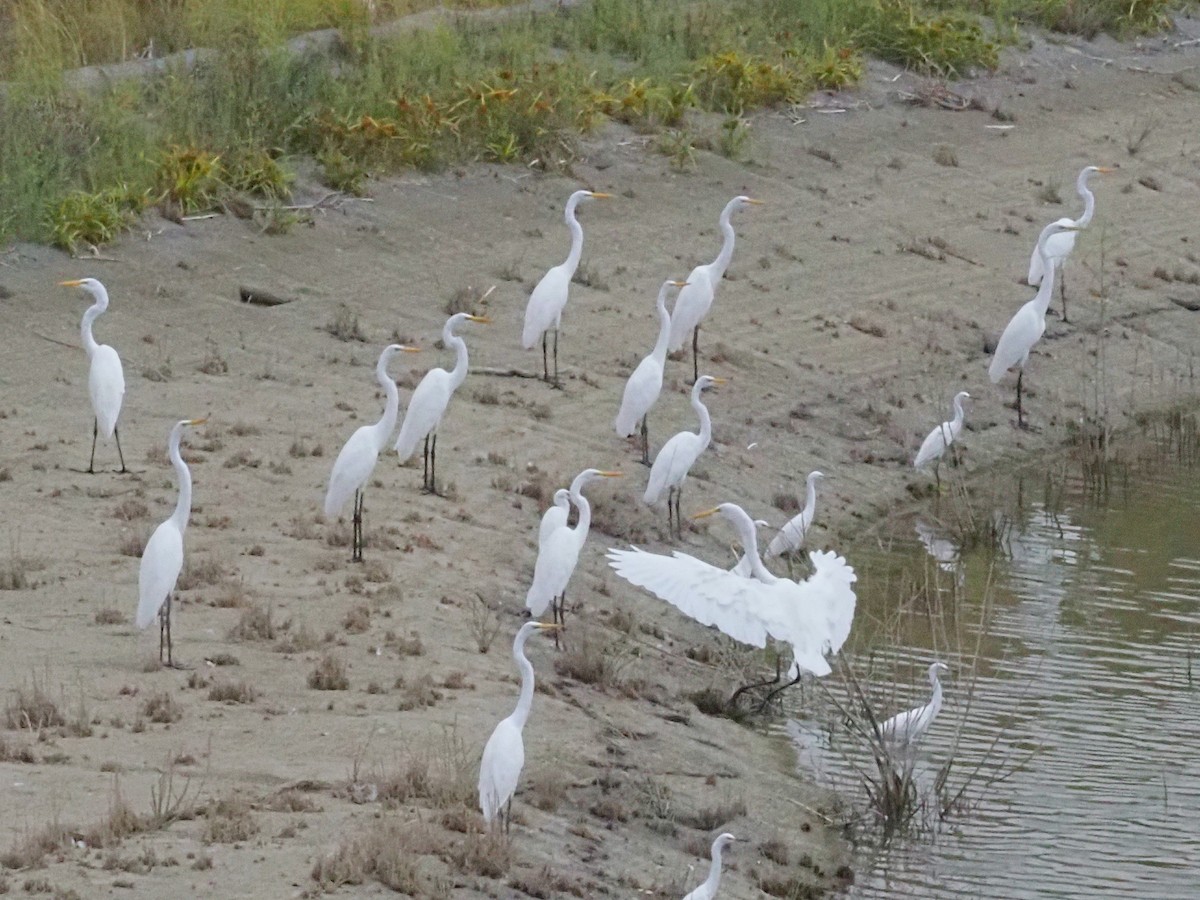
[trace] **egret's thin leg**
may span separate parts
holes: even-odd
[[[642,417],[640,429],[642,441],[642,457],[641,461],[643,465],[650,466],[651,463],[648,452],[648,413]]]
[[[698,378],[698,338],[700,327],[698,324],[694,329],[693,336],[693,378],[692,383],[693,385]]]
[[[119,455],[121,465],[120,474],[126,474],[127,470],[124,460],[119,438],[119,428],[114,425],[114,435]]]
[[[1019,427],[1024,427],[1022,404],[1022,390],[1023,368],[1021,368],[1018,375],[1016,401],[1018,417],[1018,423]]]
[[[548,331],[543,331],[542,336],[543,364],[544,373],[543,380],[548,383],[550,383],[549,367],[547,353],[547,337]]]
[[[506,835],[510,833],[511,823],[511,814],[512,798],[510,797],[507,803],[504,818],[504,831]]]
[[[561,383],[559,373],[557,356],[558,350],[558,339],[559,331],[557,327],[554,330],[553,356],[554,366],[554,379],[553,383],[556,387],[560,387]]]
[[[98,419],[94,419],[93,441],[88,471],[89,474],[94,474],[94,457],[98,434]]]
[[[802,676],[802,672],[797,666],[797,673],[795,677],[784,684],[770,691],[762,702],[759,709],[760,712],[764,711],[775,697],[801,681]]]
[[[171,629],[171,614],[172,598],[169,593],[164,606],[164,617],[166,633],[167,661],[167,666],[173,669],[173,649]]]
[[[753,689],[777,683],[779,682],[782,676],[780,656],[776,655],[776,669],[774,678],[758,682],[754,682],[746,684],[738,688],[728,700],[726,706],[731,709],[735,708],[738,700],[743,693]]]
[[[672,486],[668,488],[667,506],[668,512],[668,525],[669,535],[672,536],[675,534],[674,521],[674,494],[675,488]]]
[[[436,477],[436,453],[437,433],[436,431],[431,435],[430,458],[430,471],[429,492],[437,494]]]
[[[1062,319],[1063,323],[1068,323],[1067,306],[1067,302],[1065,292],[1065,269],[1060,265],[1059,270],[1060,295],[1062,304]]]
[[[160,652],[159,657],[160,667],[163,663],[163,659],[165,644],[165,619],[162,608],[160,609],[158,619],[159,617],[160,631]]]
[[[940,493],[941,489],[940,482],[940,459],[934,461],[935,480],[936,484],[936,490]]]
[[[362,561],[363,542],[362,521],[363,507],[362,503],[363,495],[361,489],[356,489],[355,494],[352,521],[352,561]]]
[[[680,509],[682,490],[682,485],[675,488],[675,495],[674,499],[675,505],[675,518],[676,536],[682,541],[682,521]]]

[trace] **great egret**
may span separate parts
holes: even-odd
[[[621,404],[614,424],[617,434],[622,437],[629,437],[640,426],[642,441],[642,462],[649,466],[647,416],[650,409],[656,401],[661,391],[671,323],[671,318],[666,307],[667,294],[672,287],[683,288],[688,282],[668,280],[663,283],[657,296],[656,307],[660,322],[659,334],[652,352],[641,360],[626,383]]]
[[[526,606],[534,617],[541,617],[549,606],[556,622],[562,623],[564,618],[565,592],[590,529],[591,513],[590,504],[581,492],[585,485],[596,479],[623,476],[620,472],[587,469],[576,476],[569,489],[570,498],[578,510],[578,520],[573,529],[564,522],[547,535],[544,542],[540,542],[533,580],[526,597]]]
[[[456,351],[456,362],[452,371],[435,367],[425,375],[414,391],[394,446],[402,463],[412,457],[418,442],[424,439],[424,473],[423,490],[436,494],[436,452],[437,430],[453,394],[466,378],[468,371],[468,354],[465,342],[454,330],[461,324],[468,321],[483,324],[491,323],[489,318],[463,312],[451,316],[445,323],[442,333],[443,345]]]
[[[964,415],[963,401],[970,398],[970,393],[961,390],[954,397],[952,403],[954,415],[951,420],[943,422],[929,433],[922,443],[913,463],[915,468],[921,469],[932,462],[934,466],[935,478],[940,489],[940,459],[958,437],[963,427]]]
[[[108,309],[109,298],[104,285],[93,277],[60,282],[60,286],[81,288],[93,298],[93,305],[86,310],[82,318],[81,327],[82,342],[89,358],[89,392],[94,414],[93,441],[88,472],[94,475],[94,456],[98,434],[115,438],[121,464],[120,473],[127,472],[120,444],[117,425],[125,389],[122,364],[118,353],[109,345],[97,343],[92,332],[93,321]]]
[[[708,876],[703,883],[685,896],[682,900],[712,900],[716,897],[722,869],[722,851],[737,839],[731,833],[724,833],[715,839],[711,847],[711,862]]]
[[[754,520],[737,504],[725,503],[692,517],[702,518],[719,513],[736,528],[749,562],[750,578],[712,565],[677,550],[670,557],[632,548],[628,550],[609,549],[609,564],[624,579],[651,592],[702,624],[714,626],[733,639],[757,647],[764,647],[768,636],[791,645],[795,666],[820,677],[832,671],[824,655],[837,652],[850,632],[856,600],[852,585],[857,576],[844,559],[831,552],[810,552],[814,572],[803,582],[772,576],[759,558]]]
[[[700,429],[698,433],[683,431],[672,436],[660,450],[652,465],[646,490],[643,497],[644,503],[653,504],[660,499],[665,488],[667,492],[668,519],[669,531],[672,526],[672,517],[675,524],[674,533],[682,537],[682,528],[679,507],[684,483],[691,467],[711,442],[711,419],[707,408],[702,401],[702,394],[707,388],[725,383],[724,379],[706,375],[697,379],[691,393],[691,405],[699,417]]]
[[[168,442],[169,457],[177,476],[179,492],[176,507],[172,515],[156,528],[146,545],[141,558],[139,576],[139,602],[135,619],[136,626],[142,630],[158,615],[160,622],[160,664],[165,643],[168,666],[174,666],[170,622],[171,595],[182,568],[184,548],[183,540],[191,509],[192,483],[190,472],[180,453],[180,443],[184,428],[204,424],[207,418],[178,421],[171,429]]]
[[[725,206],[719,218],[719,228],[723,235],[723,243],[720,253],[712,263],[695,267],[687,279],[688,286],[679,294],[671,314],[671,330],[668,348],[673,352],[682,348],[690,333],[692,337],[694,379],[698,377],[698,336],[700,325],[711,307],[715,291],[731,261],[735,243],[735,234],[730,220],[733,213],[750,205],[757,205],[764,202],[744,196],[736,196]]]
[[[557,347],[562,313],[568,299],[568,289],[581,258],[583,239],[583,230],[576,218],[576,207],[584,200],[611,198],[611,194],[582,190],[571,193],[565,208],[565,221],[571,233],[571,247],[567,259],[562,263],[549,269],[535,287],[530,296],[525,314],[521,345],[526,349],[533,349],[540,335],[542,340],[544,379],[547,383],[559,384],[557,360]],[[554,333],[553,357],[554,361],[554,377],[551,381],[547,359],[547,332],[552,329]]]
[[[881,724],[879,729],[880,735],[884,741],[895,746],[909,746],[919,741],[928,729],[941,710],[943,699],[943,692],[939,677],[939,670],[948,671],[948,667],[940,662],[934,662],[929,666],[928,675],[932,688],[932,695],[928,703],[897,714]]]
[[[813,471],[806,478],[806,501],[802,510],[785,524],[771,541],[765,554],[768,559],[797,552],[804,544],[814,516],[816,499],[816,482],[825,476],[821,471]]]
[[[513,656],[521,676],[521,686],[517,704],[512,714],[498,723],[486,744],[482,756],[479,779],[479,801],[485,822],[490,825],[504,807],[511,813],[511,801],[518,784],[524,761],[523,729],[530,712],[534,694],[534,670],[524,651],[527,640],[535,632],[541,630],[555,630],[560,626],[536,622],[527,622],[519,629],[513,644]]]
[[[1047,255],[1046,246],[1052,236],[1059,233],[1079,230],[1077,226],[1065,225],[1055,222],[1046,226],[1042,231],[1038,241],[1038,251],[1042,256],[1045,269],[1044,276],[1035,297],[1023,305],[1006,326],[997,344],[989,370],[990,379],[994,383],[999,382],[1012,367],[1019,367],[1016,401],[1019,426],[1024,426],[1021,392],[1024,369],[1032,349],[1045,331],[1045,314],[1052,296],[1055,273],[1055,262]]]
[[[1113,168],[1086,166],[1080,172],[1076,181],[1076,191],[1085,204],[1083,213],[1078,219],[1060,218],[1056,224],[1075,226],[1080,229],[1086,228],[1092,220],[1095,207],[1095,198],[1087,183],[1094,174],[1106,174],[1114,172]],[[1056,234],[1047,243],[1047,255],[1058,264],[1058,273],[1063,310],[1062,321],[1067,322],[1064,263],[1074,248],[1076,234],[1072,231]],[[1036,245],[1031,254],[1027,282],[1034,286],[1040,285],[1046,269]]]
[[[362,526],[364,497],[366,484],[376,464],[380,452],[387,446],[397,421],[399,396],[395,381],[387,372],[387,366],[394,355],[401,352],[412,353],[419,352],[418,348],[393,343],[383,349],[376,365],[376,379],[386,393],[385,410],[380,420],[374,425],[365,425],[355,430],[340,451],[333,466],[324,505],[325,515],[330,518],[338,514],[352,494],[354,499],[352,538],[352,560],[361,562],[364,542]]]
[[[541,519],[539,527],[538,543],[539,549],[544,545],[549,535],[559,527],[565,527],[568,523],[570,504],[570,490],[565,488],[556,490],[553,499],[553,504],[546,510]]]

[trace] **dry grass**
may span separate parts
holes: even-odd
[[[240,641],[270,641],[276,639],[276,629],[273,623],[272,610],[270,606],[258,603],[244,609],[237,623],[230,630],[228,635],[231,640]]]
[[[164,691],[155,694],[145,700],[141,707],[141,715],[151,722],[168,724],[179,721],[183,716],[183,710],[179,703],[168,693]]]
[[[44,681],[34,674],[27,683],[17,688],[14,696],[9,699],[6,709],[6,726],[10,729],[24,729],[39,732],[47,728],[61,727],[66,725],[66,720],[57,703],[47,690]]]
[[[349,689],[350,684],[345,663],[339,658],[331,654],[326,654],[317,664],[307,677],[307,683],[309,687],[318,690],[335,690],[340,691]]]
[[[216,682],[209,688],[208,699],[213,701],[236,704],[252,703],[258,696],[257,690],[245,680],[238,681]]]
[[[117,609],[109,607],[97,610],[94,616],[94,622],[98,625],[112,625],[124,623],[127,619],[126,615]]]
[[[202,838],[205,843],[236,843],[248,840],[258,833],[259,827],[252,814],[250,804],[241,797],[230,796],[209,803],[205,811]]]

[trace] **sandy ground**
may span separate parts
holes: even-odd
[[[3,592],[0,665],[10,707],[37,682],[65,714],[65,726],[3,731],[1,847],[58,822],[82,836],[122,799],[141,814],[168,770],[208,812],[101,850],[83,845],[51,856],[49,868],[7,877],[89,896],[293,897],[320,893],[309,873],[345,839],[396,831],[417,852],[426,896],[680,896],[702,877],[713,826],[749,839],[734,852],[722,896],[756,898],[764,878],[835,891],[854,867],[851,850],[819,814],[836,802],[794,770],[788,747],[769,735],[700,713],[685,695],[700,688],[737,686],[726,645],[607,571],[603,549],[632,542],[664,549],[665,515],[637,502],[646,472],[611,428],[625,376],[654,342],[656,285],[717,253],[716,217],[727,198],[744,192],[768,202],[739,216],[736,256],[702,336],[703,370],[730,379],[710,400],[716,440],[689,482],[685,513],[731,498],[781,525],[775,495],[796,492],[812,467],[828,473],[816,543],[844,548],[866,524],[914,502],[928,481],[907,466],[922,436],[946,415],[954,391],[970,390],[965,471],[976,476],[1037,454],[1053,456],[1103,388],[1112,425],[1191,396],[1200,317],[1172,300],[1199,300],[1196,214],[1200,183],[1193,124],[1200,119],[1200,49],[1176,34],[1135,47],[1034,43],[988,80],[955,86],[985,109],[955,112],[903,102],[922,82],[876,65],[861,91],[755,117],[748,162],[700,153],[696,171],[679,174],[639,136],[613,127],[589,142],[569,178],[487,166],[372,183],[372,202],[349,202],[275,238],[231,217],[177,225],[153,217],[95,262],[25,245],[3,253],[0,463],[7,579],[23,574],[29,586]],[[420,471],[383,457],[367,497],[367,565],[348,563],[348,524],[323,522],[319,507],[339,445],[383,406],[371,372],[380,348],[396,335],[422,344],[419,367],[399,375],[403,406],[423,368],[452,362],[436,344],[449,300],[463,288],[496,286],[485,307],[495,324],[464,329],[474,368],[536,370],[517,342],[528,286],[567,251],[560,206],[580,184],[617,195],[584,208],[586,286],[574,285],[560,345],[567,386],[561,392],[524,378],[472,373],[452,404],[439,441],[444,498],[420,493]],[[570,652],[530,642],[540,688],[526,733],[527,762],[505,874],[487,875],[490,852],[452,798],[472,794],[479,751],[517,695],[509,647],[533,566],[537,520],[550,492],[587,466],[624,469],[627,478],[592,489],[596,522],[571,588]],[[1020,283],[1041,224],[1078,210],[1072,179],[1086,163],[1121,165],[1096,184],[1098,216],[1068,266],[1072,325],[1053,320],[1028,369],[1030,431],[1015,428],[1012,381],[989,385],[985,346],[1033,291]],[[209,414],[212,420],[186,442],[196,488],[175,647],[191,671],[155,670],[156,635],[134,630],[138,546],[176,500],[163,443],[174,419]],[[77,328],[86,298],[55,283],[91,274],[108,284],[113,304],[95,331],[123,355],[128,386],[120,428],[132,475],[118,476],[112,443],[97,448],[102,474],[84,475],[92,423]],[[680,359],[650,420],[653,443],[693,423]],[[372,789],[425,764],[439,787],[404,803],[372,801]],[[348,666],[349,691],[315,691],[305,680],[327,653]],[[718,525],[685,536],[689,551],[717,562],[727,556],[729,535]],[[239,285],[268,289],[295,301],[269,309],[238,302]],[[342,304],[358,321],[364,341],[342,341],[326,331]],[[610,670],[600,684],[571,677],[564,663],[603,660]],[[275,637],[233,632],[246,617],[269,610]],[[251,684],[249,703],[210,700],[211,686]],[[156,723],[147,702],[165,693],[180,718]],[[476,645],[480,621],[499,630],[486,655]],[[1039,199],[1046,182],[1059,185],[1061,206]],[[375,882],[342,893],[389,894]]]

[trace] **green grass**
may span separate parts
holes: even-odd
[[[291,158],[310,155],[320,163],[329,186],[360,194],[369,175],[410,167],[433,169],[469,160],[528,163],[551,169],[570,164],[579,137],[612,118],[646,131],[690,136],[679,151],[684,169],[692,163],[693,106],[721,115],[695,143],[735,156],[749,152],[736,118],[751,109],[800,100],[813,88],[851,84],[862,75],[862,54],[873,54],[929,73],[950,77],[996,65],[998,48],[969,11],[1012,18],[1072,5],[1068,0],[662,0],[592,0],[567,12],[514,15],[498,23],[465,21],[390,37],[372,36],[361,3],[335,0],[0,0],[0,62],[12,80],[0,99],[0,227],[15,236],[74,247],[108,241],[147,203],[163,202],[184,213],[209,208],[227,191],[253,192],[273,202],[288,196]],[[218,52],[187,71],[180,65],[154,77],[79,91],[62,86],[63,67],[136,54],[152,40],[156,51],[204,43]],[[300,29],[335,24],[343,38],[330,55],[289,53],[282,41]],[[1164,4],[1124,0],[1106,22],[1143,27]],[[385,15],[430,4],[424,0],[376,2]],[[498,5],[478,0],[457,5]]]

